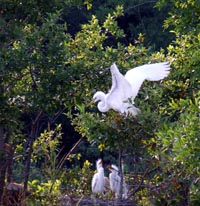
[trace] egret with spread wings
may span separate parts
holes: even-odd
[[[112,86],[110,91],[106,95],[103,91],[98,91],[94,94],[93,98],[94,102],[98,102],[97,106],[100,112],[106,112],[111,109],[112,109],[126,115],[130,114],[135,116],[141,111],[134,106],[134,100],[137,95],[142,84],[145,80],[152,81],[158,81],[163,79],[169,75],[170,71],[170,66],[169,62],[163,62],[161,63],[147,64],[128,70],[124,77],[120,72],[115,62],[110,68],[112,79]]]

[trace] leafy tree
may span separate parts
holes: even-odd
[[[156,83],[146,82],[144,85],[145,90],[142,90],[139,95],[141,99],[136,100],[136,104],[144,111],[138,118],[124,118],[114,112],[110,111],[106,114],[98,115],[96,108],[94,111],[94,105],[86,104],[80,104],[82,101],[76,103],[79,111],[75,116],[72,115],[72,122],[78,132],[92,143],[98,145],[99,150],[106,150],[112,152],[117,156],[118,154],[124,158],[128,155],[135,157],[129,159],[126,163],[130,165],[129,170],[137,174],[143,172],[146,179],[147,174],[150,175],[152,171],[156,170],[157,167],[153,158],[149,155],[147,150],[145,149],[149,138],[153,137],[156,130],[161,123],[161,118],[159,115],[159,105],[163,103],[161,99],[164,93],[160,84]],[[142,45],[143,37],[141,34],[138,39],[138,44],[134,45],[125,46],[120,43],[117,43],[116,48],[110,46],[106,46],[100,50],[102,57],[99,59],[107,61],[103,59],[108,57],[109,65],[116,59],[123,71],[125,68],[142,64],[144,62],[153,61],[151,62],[164,61],[165,55],[161,52],[150,55],[148,50]],[[96,82],[91,81],[92,84],[81,81],[80,84],[84,84],[84,88],[91,88],[87,90],[87,95],[91,98],[95,91],[94,88],[100,89],[106,91],[110,86],[104,79],[108,77],[99,67],[99,75],[94,75]],[[99,25],[95,31],[102,31],[102,27],[109,25],[115,25],[112,28],[116,30],[111,30],[113,34],[117,34],[118,27],[111,21],[113,17],[108,14],[108,18],[102,24],[102,26],[94,20],[90,22],[91,25],[84,26],[83,29],[93,27],[92,24]],[[135,188],[131,188],[131,196],[141,189],[136,186]],[[82,31],[76,35],[80,38],[84,34],[89,32]],[[147,94],[152,98],[144,103],[144,100]],[[137,163],[135,163],[140,161],[141,167],[136,167]],[[93,59],[92,63],[99,62],[99,60]],[[85,58],[89,58],[93,55],[87,56],[86,54]],[[141,183],[145,180],[142,177]],[[86,42],[88,46],[91,42]],[[79,47],[78,52],[82,52]],[[152,161],[152,165],[148,163]],[[109,75],[109,82],[111,81]]]
[[[190,200],[192,205],[198,203],[198,190],[194,189],[198,187],[199,166],[198,127],[199,91],[198,93],[199,76],[199,57],[199,37],[198,30],[199,26],[198,22],[192,21],[193,28],[183,35],[180,34],[180,28],[187,25],[184,18],[179,24],[170,23],[174,17],[173,9],[170,17],[165,21],[170,26],[174,26],[174,32],[176,35],[176,40],[169,45],[168,50],[168,58],[172,63],[172,69],[169,81],[163,81],[164,89],[150,89],[156,85],[144,84],[145,90],[138,95],[141,97],[145,97],[147,93],[151,94],[152,99],[148,100],[149,105],[145,105],[139,98],[136,103],[146,112],[136,119],[134,125],[129,123],[129,119],[123,120],[116,116],[111,112],[105,115],[96,115],[88,112],[81,106],[79,108],[81,112],[73,122],[81,134],[87,136],[89,140],[98,142],[100,149],[111,149],[120,148],[137,149],[145,148],[149,151],[143,149],[143,153],[139,153],[138,157],[142,157],[150,161],[152,167],[155,167],[154,173],[147,177],[145,176],[145,182],[148,183],[147,187],[152,188],[153,193],[146,193],[145,190],[137,195],[142,195],[147,197],[147,204],[149,204],[150,199],[156,196],[157,201],[151,201],[157,205],[167,204],[176,205],[187,205]],[[139,44],[138,47],[130,46],[122,50],[128,51],[126,55],[122,52],[118,58],[118,62],[122,67],[126,67],[130,64],[132,65],[141,63],[147,61],[164,60],[163,51],[149,55],[146,49],[143,47],[143,55],[140,54],[141,48]],[[176,1],[176,13],[182,12],[182,6],[184,11],[186,9],[189,16],[191,11],[189,6],[177,3]],[[134,50],[134,60],[126,58],[131,50]],[[191,5],[198,9],[199,2],[193,2]],[[126,144],[135,141],[131,148],[127,148]],[[138,136],[140,141],[133,140],[133,136]],[[138,124],[143,133],[140,133],[137,129]],[[119,53],[120,48],[118,43],[117,53]],[[100,85],[99,89],[107,90]],[[125,61],[121,61],[120,57],[124,57]],[[121,125],[122,121],[125,126]],[[175,2],[171,2],[173,6]],[[140,190],[144,189],[140,186]]]
[[[156,153],[159,157],[161,167],[164,172],[154,178],[159,180],[160,184],[164,184],[168,189],[167,191],[163,191],[163,197],[170,196],[170,198],[167,202],[171,205],[199,205],[199,199],[198,181],[199,173],[199,140],[198,135],[199,113],[199,87],[198,89],[200,75],[199,68],[199,50],[199,22],[195,21],[191,16],[196,15],[196,10],[199,10],[200,6],[199,2],[193,1],[169,1],[173,5],[169,19],[166,19],[165,26],[174,25],[174,32],[176,35],[176,41],[169,45],[168,50],[168,55],[173,61],[172,67],[173,67],[171,79],[165,83],[167,88],[166,93],[166,98],[162,99],[168,103],[160,110],[163,117],[163,125],[157,132],[157,138],[153,138],[153,142],[157,145]],[[191,7],[195,8],[191,11]],[[169,2],[161,1],[167,3]]]
[[[145,36],[144,41],[145,46],[150,47],[153,51],[158,50],[161,48],[166,48],[171,41],[174,37],[174,35],[167,32],[169,30],[164,30],[163,25],[163,21],[165,20],[170,9],[170,5],[167,4],[159,10],[155,7],[157,1],[151,1],[131,0],[133,1],[125,0],[121,1],[117,0],[110,0],[106,1],[93,1],[93,6],[89,13],[94,13],[101,22],[103,22],[107,13],[112,13],[117,5],[123,5],[124,9],[124,15],[117,18],[118,25],[124,30],[126,37],[123,41],[123,43],[127,44],[131,42],[134,43],[137,39],[139,33],[141,33]]]
[[[10,173],[9,167],[11,166],[7,159],[13,159],[14,152],[8,152],[6,144],[11,148],[11,151],[15,151],[18,146],[22,144],[23,152],[28,155],[23,155],[21,161],[25,164],[24,169],[24,185],[26,190],[30,169],[33,142],[47,126],[48,121],[50,126],[55,123],[55,119],[61,114],[64,107],[63,100],[65,91],[60,78],[66,70],[66,57],[65,41],[69,40],[69,35],[65,34],[66,29],[66,25],[62,25],[58,23],[60,19],[60,10],[63,6],[57,1],[49,1],[47,5],[46,2],[30,1],[29,2],[23,1],[4,1],[1,5],[1,40],[0,63],[0,73],[1,83],[0,88],[1,92],[0,96],[1,102],[1,115],[0,119],[1,125],[0,132],[1,130],[0,140],[1,164],[2,165],[0,180],[0,196],[1,198],[6,177],[6,171]],[[42,125],[42,118],[45,118],[45,124]],[[7,178],[8,182],[12,180]],[[10,154],[9,158],[5,157]]]
[[[1,39],[0,64],[0,154],[0,197],[2,196],[5,180],[11,181],[13,158],[19,157],[18,154],[23,154],[17,163],[23,167],[24,188],[26,190],[33,158],[37,159],[39,156],[34,153],[35,145],[39,148],[41,133],[46,134],[42,137],[47,137],[56,131],[55,126],[61,114],[65,112],[72,122],[77,131],[91,143],[97,145],[100,151],[109,151],[115,158],[118,154],[124,158],[126,172],[134,174],[125,177],[131,185],[129,197],[144,205],[161,205],[165,204],[176,205],[198,204],[199,164],[198,114],[199,104],[199,32],[199,1],[158,1],[156,5],[171,12],[164,24],[165,28],[171,29],[176,38],[168,47],[166,52],[162,49],[158,52],[152,52],[152,48],[145,48],[148,37],[141,34],[136,38],[136,34],[144,28],[142,24],[150,21],[147,14],[151,9],[151,16],[155,17],[157,12],[152,10],[149,2],[136,1],[132,2],[124,1],[125,15],[135,15],[135,8],[139,15],[143,14],[142,23],[129,28],[131,35],[129,40],[125,33],[120,27],[120,19],[124,12],[122,6],[114,6],[119,3],[115,1],[102,2],[100,6],[95,0],[92,7],[91,1],[79,1],[50,1],[46,2],[32,1],[7,1],[2,2],[0,9],[1,21],[0,35]],[[169,78],[159,83],[145,82],[136,100],[136,104],[143,112],[136,118],[125,118],[111,111],[105,114],[98,113],[95,105],[90,102],[96,90],[107,90],[110,86],[110,74],[107,69],[115,60],[123,74],[129,68],[150,62],[166,61],[166,59],[172,62],[172,70]],[[68,173],[75,175],[79,172],[88,174],[82,178],[78,177],[70,179],[68,183],[75,183],[77,194],[89,194],[88,183],[91,177],[90,164],[86,160],[82,169],[78,166]],[[90,22],[82,24],[76,31],[71,32],[66,13],[70,16],[72,9],[85,11],[92,8],[96,15],[84,15],[83,23],[88,17]],[[44,185],[33,180],[32,186],[38,189],[45,186],[50,190],[55,183],[55,191],[59,195],[58,187],[62,184],[50,175]],[[51,142],[41,147],[48,157]],[[146,32],[154,36],[151,28],[145,27]],[[52,156],[54,163],[58,160],[54,150]],[[81,190],[79,182],[83,183],[86,191]],[[97,18],[101,12],[105,12],[102,18]],[[53,132],[43,132],[46,129]],[[38,160],[38,165],[43,162]],[[163,54],[167,53],[167,57]]]

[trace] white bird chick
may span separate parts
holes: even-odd
[[[92,179],[92,192],[95,193],[103,193],[104,191],[104,185],[105,187],[104,178],[104,169],[102,165],[102,159],[98,159],[96,162],[97,173],[95,173]]]
[[[113,197],[114,195],[116,199],[117,198],[120,196],[120,192],[121,178],[118,174],[118,167],[115,165],[111,165],[109,168],[109,169],[111,172],[109,175],[110,187],[113,194]]]
[[[142,84],[145,80],[152,81],[158,81],[163,79],[168,76],[170,68],[170,62],[161,62],[163,63],[146,64],[132,69],[126,72],[125,77],[120,73],[116,64],[114,63],[110,68],[112,79],[112,86],[110,91],[106,95],[103,91],[98,91],[94,94],[93,98],[94,102],[99,102],[97,106],[100,112],[106,112],[111,109],[112,109],[126,115],[130,114],[135,117],[140,111],[139,109],[133,106],[135,97],[136,97],[140,88]]]

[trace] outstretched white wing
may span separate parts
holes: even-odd
[[[132,69],[128,71],[127,72],[125,75],[126,80],[131,84],[132,88],[132,95],[133,99],[136,97],[141,86],[145,79],[146,80],[153,81],[157,81],[163,79],[168,76],[170,68],[170,63],[168,62],[161,62],[163,63],[146,64]]]
[[[119,111],[123,111],[122,104],[123,106],[123,101],[129,99],[127,98],[131,97],[131,85],[119,71],[118,68],[115,63],[110,67],[112,78],[112,86],[110,91],[107,97],[107,102],[109,105],[113,105],[111,107],[115,110]]]

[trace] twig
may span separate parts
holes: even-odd
[[[148,2],[144,2],[140,4],[138,4],[134,6],[128,8],[124,10],[124,14],[125,13],[130,10],[133,9],[134,9],[148,3],[156,3],[156,1],[146,1]]]
[[[37,89],[37,84],[35,80],[31,66],[30,67],[30,72],[31,78],[33,82],[33,87],[36,91]]]
[[[79,204],[82,200],[84,197],[84,196],[83,194],[77,203],[76,206],[79,206]]]
[[[69,156],[72,152],[80,143],[83,139],[83,138],[82,136],[70,150],[61,160],[58,166],[58,168],[61,168],[64,163],[64,162]]]
[[[128,199],[133,195],[140,190],[141,187],[143,182],[146,175],[151,173],[158,169],[159,168],[155,168],[151,170],[147,170],[149,169],[147,168],[144,173],[142,177],[141,176],[141,181],[140,182],[134,191],[132,192],[131,193],[128,197]]]

